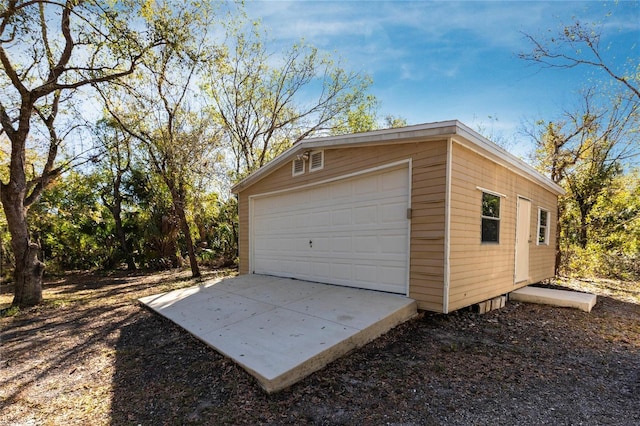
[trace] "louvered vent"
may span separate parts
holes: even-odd
[[[299,175],[304,173],[305,171],[305,163],[304,159],[300,158],[302,159],[295,159],[293,160],[292,173],[293,176]]]
[[[310,171],[314,171],[322,169],[324,165],[323,156],[324,151],[315,151],[310,154]]]

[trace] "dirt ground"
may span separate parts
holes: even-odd
[[[69,425],[285,424],[432,425],[440,424],[619,425],[640,424],[640,283],[605,281],[562,281],[564,287],[587,290],[601,295],[592,313],[563,308],[508,302],[505,308],[482,315],[466,310],[447,315],[424,313],[280,393],[268,396],[246,372],[169,321],[143,308],[136,298],[195,284],[185,272],[118,274],[74,273],[46,282],[44,305],[19,312],[8,311],[0,318],[1,336],[0,371],[0,425]],[[0,307],[6,307],[11,301],[10,286],[0,287]],[[220,272],[210,271],[204,279],[214,278]]]

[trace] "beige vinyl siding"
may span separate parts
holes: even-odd
[[[417,300],[419,308],[434,311],[442,311],[444,274],[444,204],[445,192],[446,140],[417,143],[392,144],[351,148],[324,149],[324,169],[293,177],[291,173],[291,160],[239,193],[239,209],[240,231],[239,240],[240,274],[249,273],[249,196],[293,188],[370,169],[394,162],[411,159],[412,163],[412,192],[411,199],[412,209],[410,255],[409,296]]]
[[[248,195],[246,191],[238,193],[238,218],[239,224],[238,247],[238,253],[239,263],[238,270],[239,274],[245,274],[249,273],[249,264],[248,260],[249,256],[249,234],[248,229],[249,219],[249,206]]]
[[[531,219],[529,225],[531,238],[529,258],[529,280],[518,285],[521,286],[553,276],[553,262],[555,238],[555,195],[533,182],[454,142],[452,149],[450,219],[450,277],[449,310],[452,311],[514,290],[516,213],[518,195],[531,200]],[[491,243],[481,243],[481,203],[482,191],[479,187],[506,196],[501,198],[500,209],[500,231],[499,244]],[[551,215],[550,241],[548,246],[537,246],[534,239],[537,234],[537,211],[538,205],[549,210]]]
[[[538,282],[554,276],[555,255],[557,220],[557,196],[539,187],[536,195],[537,199],[533,202],[532,221],[532,231],[533,242],[530,249],[530,282]],[[549,236],[548,245],[537,245],[538,227],[538,207],[548,211]]]
[[[450,186],[449,279],[448,312],[453,311],[514,290],[515,232],[518,195],[531,200],[529,280],[517,285],[521,286],[553,276],[557,214],[557,196],[538,184],[490,160],[491,154],[473,151],[454,141],[452,145]],[[345,148],[324,148],[324,168],[310,173],[308,166],[304,174],[293,177],[291,159],[238,194],[240,229],[239,241],[240,273],[249,273],[249,196],[294,188],[351,174],[411,158],[412,176],[411,205],[412,209],[410,249],[409,295],[417,301],[420,309],[443,312],[445,265],[445,216],[447,141],[441,140]],[[500,244],[481,244],[481,203],[482,191],[478,187],[502,194],[500,214]],[[549,245],[536,245],[538,213],[539,206],[549,212]]]

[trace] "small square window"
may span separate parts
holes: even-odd
[[[499,243],[500,225],[500,197],[496,195],[484,192],[483,191],[482,196],[481,237],[481,241],[484,243]]]
[[[295,176],[300,175],[305,173],[305,160],[302,158],[297,158],[293,160],[292,167],[292,175]]]
[[[538,216],[538,238],[537,245],[549,245],[549,212],[546,210],[540,208]]]
[[[313,151],[310,155],[310,166],[309,168],[310,172],[311,172],[323,169],[324,165],[324,151]]]

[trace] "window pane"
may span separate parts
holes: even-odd
[[[539,231],[539,237],[538,242],[541,243],[541,244],[546,242],[546,227],[540,226]]]
[[[500,218],[500,198],[494,194],[483,193],[482,206],[482,216]]]
[[[548,212],[543,210],[541,210],[540,213],[540,225],[542,226],[546,226],[547,224],[547,216]]]
[[[499,242],[499,220],[484,218],[482,220],[482,242]]]

